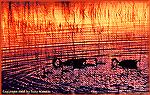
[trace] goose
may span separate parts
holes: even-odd
[[[113,58],[112,60],[112,65],[111,63],[112,69],[116,66],[113,64],[113,63],[115,60],[117,64],[115,65],[118,66],[120,66],[124,69],[138,69],[137,64],[138,61],[139,63],[139,60],[123,60],[119,62],[116,58]]]
[[[63,62],[59,59],[58,58],[54,58],[53,62],[52,63],[54,67],[54,68],[58,68],[64,66],[73,66],[73,70],[76,69],[84,69],[85,67],[94,66],[101,65],[105,65],[106,63],[101,62],[97,62],[97,61],[96,57],[95,60],[94,58],[95,64],[87,64],[87,62],[85,61],[90,60],[86,58],[72,59],[68,59],[67,61]]]
[[[85,67],[86,58],[72,59],[68,59],[67,61],[63,62],[59,59],[58,58],[54,58],[53,62],[52,63],[54,67],[54,68],[58,68],[64,66],[73,66],[73,69],[80,69]]]
[[[124,70],[128,70],[126,71],[128,72],[129,69],[135,69],[139,72],[140,71],[138,67],[137,64],[137,63],[141,61],[139,60],[123,60],[119,62],[116,58],[112,58],[114,59],[110,59],[112,60],[111,69],[115,69],[116,67],[120,67],[124,69]],[[114,65],[114,61],[116,61],[116,65]],[[140,72],[140,73],[141,73],[142,72]],[[128,73],[127,73],[127,74],[128,74]]]

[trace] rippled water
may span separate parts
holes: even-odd
[[[29,2],[23,3],[14,3],[6,2],[2,4],[2,9],[3,13],[2,20],[3,29],[2,56],[2,87],[3,93],[52,93],[56,94],[61,93],[106,93],[104,94],[113,93],[144,93],[149,91],[148,77],[148,45],[148,31],[148,11],[146,3],[135,3],[135,5],[132,3],[125,3],[120,6],[117,2],[115,7],[110,3],[104,3],[92,5],[88,2],[85,7],[81,7],[83,3],[79,3],[71,4],[69,9],[65,7],[67,3],[63,3],[59,4],[55,3],[48,5],[44,3],[33,3]],[[91,67],[87,67],[83,69],[76,69],[72,70],[71,71],[72,67],[63,66],[63,70],[69,70],[66,72],[62,73],[62,68],[54,68],[51,63],[51,60],[47,60],[48,56],[53,57],[55,56],[59,58],[63,61],[73,58],[96,58],[100,62],[107,63]],[[130,70],[128,77],[125,70],[121,68],[117,68],[114,70],[111,69],[111,59],[116,57],[119,61],[128,59],[141,60],[138,64],[142,74],[140,76],[136,70]],[[45,77],[43,75],[44,71],[49,72]],[[93,14],[96,14],[96,17],[94,18]],[[70,16],[74,13],[75,16]],[[35,11],[35,5],[37,8]],[[140,9],[139,6],[143,6]],[[58,13],[62,13],[59,16]],[[111,7],[105,5],[107,4]],[[144,14],[140,14],[140,12]],[[121,13],[123,17],[120,15]],[[31,17],[30,19],[27,17]],[[74,17],[74,21],[72,20]],[[47,13],[44,15],[42,14]]]
[[[133,70],[130,72],[128,77],[126,76],[126,72],[122,69],[118,68],[115,70],[111,70],[111,57],[107,56],[104,56],[94,57],[101,61],[107,64],[103,65],[99,65],[96,67],[87,67],[84,69],[79,69],[71,70],[68,72],[62,74],[61,72],[61,68],[56,69],[51,65],[46,65],[47,61],[45,61],[42,57],[37,60],[35,56],[31,55],[34,57],[29,60],[29,55],[25,55],[11,56],[7,57],[7,56],[3,57],[3,68],[2,72],[3,80],[2,79],[3,85],[3,90],[6,91],[19,91],[26,90],[26,93],[37,93],[36,91],[49,91],[46,93],[124,93],[135,92],[133,93],[140,92],[148,92],[148,56],[147,52],[143,53],[145,51],[140,51],[143,54],[135,53],[130,53],[125,51],[123,51],[129,55],[128,57],[126,54],[120,54],[120,56],[116,55],[116,58],[121,61],[121,60],[126,59],[137,59],[141,58],[141,60],[139,64],[138,65],[142,71],[142,75],[140,77],[137,72]],[[43,68],[45,68],[45,70],[51,72],[45,77],[47,78],[42,78],[43,72]],[[68,70],[72,67],[64,67],[64,69],[68,69]],[[21,59],[23,61],[17,61],[17,59]],[[119,88],[117,88],[117,85],[119,85]],[[43,92],[38,92],[38,93],[42,93]]]

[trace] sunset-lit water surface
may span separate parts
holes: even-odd
[[[50,88],[51,86],[55,88],[62,83],[69,83],[68,91],[76,91],[79,85],[111,89],[112,91],[117,92],[110,85],[117,81],[121,84],[131,85],[135,88],[130,91],[136,92],[137,90],[147,92],[149,88],[145,87],[147,81],[145,78],[148,74],[148,43],[149,21],[149,8],[147,2],[118,2],[113,1],[109,2],[85,3],[64,2],[58,3],[54,3],[12,2],[8,2],[2,3],[2,29],[3,33],[2,37],[3,39],[2,43],[3,59],[2,58],[3,64],[3,90],[48,90],[53,91],[49,93],[60,93],[54,91]],[[73,57],[80,58],[96,58],[101,61],[107,64],[102,66],[101,66],[84,69],[79,71],[75,70],[73,73],[76,75],[69,77],[71,73],[66,73],[63,79],[60,75],[60,69],[56,70],[52,68],[45,67],[45,56],[52,56],[56,56],[62,60],[66,60]],[[116,57],[118,60],[133,59],[141,59],[141,63],[137,65],[143,70],[144,75],[141,77],[139,77],[134,74],[129,76],[131,80],[127,80],[126,78],[122,79],[116,76],[121,72],[119,68],[115,71],[112,71],[110,66],[112,57]],[[46,69],[53,71],[53,75],[48,75],[48,78],[44,79],[40,79],[39,75],[43,72],[42,69],[43,65]],[[80,81],[73,83],[74,79],[79,79]],[[93,72],[99,75],[93,76],[92,71]],[[38,81],[43,82],[43,84],[38,83]],[[12,87],[12,84],[17,85]],[[107,76],[110,78],[107,80]],[[141,83],[137,82],[141,80]],[[80,76],[77,77],[78,73]],[[103,83],[105,80],[106,84]],[[38,60],[37,57],[37,53],[38,55]],[[33,80],[29,80],[33,78]],[[134,80],[137,78],[138,80]],[[120,80],[124,80],[123,82]],[[20,84],[20,86],[16,84]]]

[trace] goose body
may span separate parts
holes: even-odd
[[[112,65],[111,69],[113,69],[119,66],[120,67],[127,71],[127,76],[128,78],[129,71],[127,70],[131,69],[135,69],[138,75],[138,76],[142,75],[141,71],[137,65],[137,62],[138,64],[139,60],[123,60],[119,62],[116,58],[113,58],[112,61],[111,67]],[[115,60],[117,64],[115,65],[114,66],[114,62]]]
[[[135,60],[124,60],[120,62],[119,61],[119,66],[123,67],[121,68],[133,69],[137,69],[137,61]]]
[[[123,60],[119,62],[116,58],[113,58],[112,61],[112,68],[115,67],[113,63],[115,60],[117,64],[116,63],[116,67],[119,66],[123,68],[124,69],[137,69],[138,67],[137,66],[138,60]]]
[[[96,58],[90,59],[85,58],[73,59],[69,59],[63,62],[59,59],[55,58],[54,57],[53,63],[52,63],[54,67],[54,68],[58,68],[64,66],[73,66],[73,69],[82,69],[86,67],[92,66],[96,66],[100,64],[106,64],[102,62],[97,62],[97,59]],[[89,64],[88,65],[87,60],[92,60],[96,62],[93,64]],[[59,64],[57,64],[58,61]]]
[[[65,66],[73,66],[73,69],[80,69],[85,67],[86,58],[85,60],[85,58],[82,58],[78,59],[70,59],[64,62],[61,63]]]

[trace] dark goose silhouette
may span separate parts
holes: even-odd
[[[128,77],[129,71],[129,69],[135,69],[137,72],[138,76],[141,76],[142,75],[141,71],[137,65],[138,62],[140,62],[140,60],[123,60],[119,62],[116,58],[113,58],[112,60],[111,69],[116,69],[114,68],[120,67],[124,69],[127,73],[127,77]],[[114,61],[116,61],[116,65],[114,65]]]
[[[63,66],[73,66],[73,69],[80,69],[85,67],[86,58],[74,59],[68,59],[67,61],[63,62],[59,59],[58,58],[54,58],[53,62],[52,63],[54,67],[55,68],[59,68]]]
[[[118,66],[120,66],[124,69],[138,69],[137,64],[138,61],[139,63],[139,60],[123,60],[120,62],[115,58],[112,59],[112,65],[111,63],[112,69],[113,69]],[[114,62],[115,60],[117,64],[115,65],[113,64]]]
[[[58,58],[54,58],[52,63],[54,67],[54,68],[58,68],[64,66],[73,66],[73,69],[84,69],[85,67],[94,66],[101,65],[105,65],[106,63],[101,62],[97,62],[97,59],[96,58],[92,60],[96,61],[95,62],[95,64],[87,64],[87,62],[85,61],[90,60],[86,58],[72,59],[68,59],[67,61],[63,62],[59,59]]]
[[[62,69],[62,74],[70,71],[70,70],[79,69],[84,69],[86,67],[94,66],[101,65],[105,65],[105,63],[101,62],[97,62],[97,59],[96,58],[92,58],[95,62],[95,64],[87,64],[87,62],[86,61],[91,59],[85,58],[71,59],[69,59],[63,62],[58,58],[56,57],[54,57],[53,62],[52,61],[53,66],[55,69],[60,68]],[[63,70],[63,66],[72,66],[73,68],[69,70],[65,70]]]

